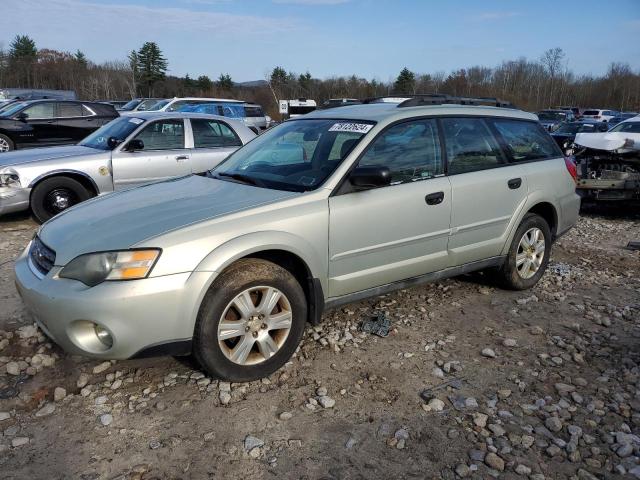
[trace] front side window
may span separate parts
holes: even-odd
[[[159,111],[167,105],[170,101],[171,100],[161,100],[154,104],[148,108],[147,107],[147,111]]]
[[[448,174],[458,174],[493,168],[506,163],[506,159],[496,139],[483,119],[475,118],[442,118],[442,124],[448,160]]]
[[[184,149],[184,125],[182,120],[174,119],[168,119],[153,122],[143,129],[135,138],[143,141],[144,145],[144,150],[167,150]]]
[[[40,103],[37,103],[25,109],[23,113],[27,114],[29,119],[50,119],[55,117],[55,104],[51,102],[44,102]]]
[[[142,124],[145,120],[138,118],[125,116],[116,118],[92,133],[80,142],[81,147],[82,146],[104,150],[110,150],[115,146],[120,144]],[[114,139],[110,145],[109,141],[110,137]]]
[[[397,184],[411,182],[435,177],[444,173],[441,151],[436,121],[432,119],[427,119],[398,124],[388,129],[375,140],[360,160],[358,166],[387,166],[391,173],[391,184]]]
[[[80,104],[72,103],[59,103],[58,106],[58,117],[62,118],[77,117],[82,117],[82,107]]]
[[[222,147],[241,146],[242,144],[240,140],[233,130],[225,124],[213,120],[199,119],[190,119],[192,128],[195,148],[209,148]]]
[[[556,142],[544,130],[539,124],[535,122],[501,119],[492,120],[493,124],[504,140],[510,153],[512,158],[515,162],[537,160],[555,158],[562,156],[562,152],[559,151]]]
[[[261,187],[303,192],[316,189],[330,176],[352,150],[373,127],[374,123],[355,120],[334,120],[315,119],[287,121],[257,137],[245,146],[238,150],[212,171],[213,177],[243,182]]]

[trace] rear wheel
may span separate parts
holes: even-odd
[[[15,146],[12,140],[7,136],[3,134],[0,134],[0,153],[7,152],[11,151],[15,149]]]
[[[44,180],[35,186],[31,195],[31,209],[35,218],[41,223],[46,221],[72,206],[88,199],[94,196],[81,183],[74,179],[67,177],[53,177]]]
[[[272,373],[284,365],[295,351],[303,335],[307,312],[305,295],[300,285],[290,272],[275,264],[261,259],[242,259],[223,272],[207,293],[200,308],[194,334],[194,355],[202,367],[214,377],[237,382],[256,380]]]
[[[548,265],[552,240],[551,232],[548,224],[541,216],[529,213],[524,217],[513,238],[505,263],[498,272],[498,279],[502,285],[509,289],[522,290],[533,287],[543,275]]]

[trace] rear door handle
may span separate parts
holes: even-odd
[[[438,205],[442,203],[444,199],[444,192],[437,192],[425,196],[425,200],[428,205]]]
[[[189,157],[186,155],[179,155],[181,156],[176,156],[175,158],[177,162],[180,162],[188,160]]]
[[[513,190],[513,189],[517,189],[521,186],[522,182],[522,179],[520,178],[513,178],[515,179],[510,179],[508,182],[508,187]]]

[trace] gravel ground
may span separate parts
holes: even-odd
[[[570,479],[640,478],[640,253],[621,248],[631,240],[640,240],[640,215],[593,211],[582,217],[577,227],[556,244],[549,271],[537,287],[527,292],[504,292],[486,283],[480,274],[401,291],[327,312],[323,325],[308,329],[300,349],[287,366],[266,380],[245,384],[230,384],[208,379],[187,359],[163,358],[103,363],[64,354],[34,327],[13,286],[12,261],[32,235],[36,225],[23,216],[4,219],[0,224],[0,475],[4,479],[83,479],[294,478],[298,479],[405,478],[489,478]],[[392,333],[384,339],[359,332],[359,321],[377,311],[384,311],[392,321]]]

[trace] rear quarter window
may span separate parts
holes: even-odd
[[[503,140],[510,158],[511,162],[522,162],[555,158],[562,157],[563,155],[553,138],[544,130],[539,123],[535,122],[505,119],[495,119],[491,121],[500,136]]]

